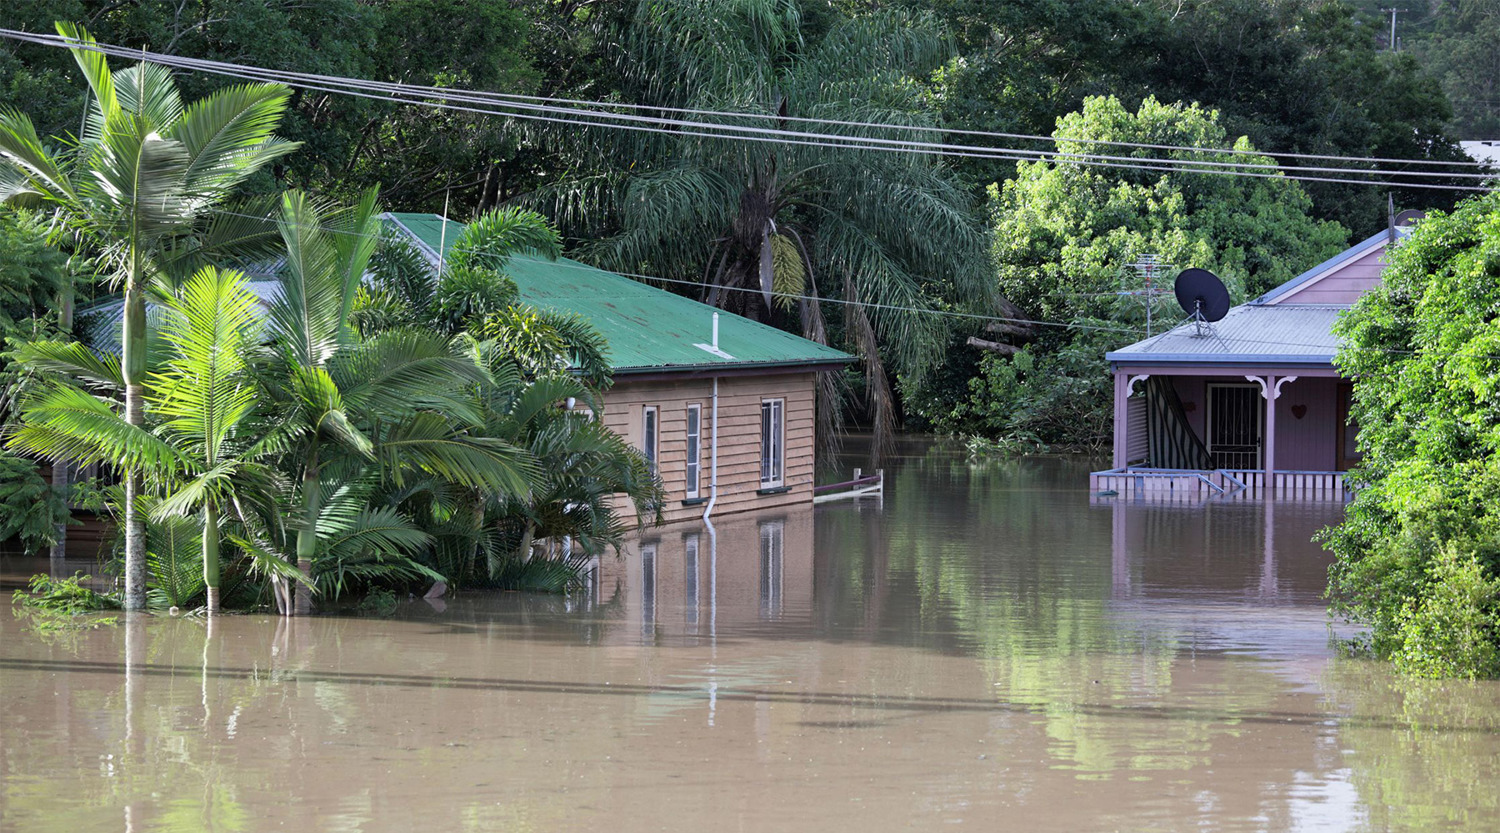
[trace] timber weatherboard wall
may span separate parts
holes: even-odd
[[[713,516],[811,503],[814,474],[815,428],[815,372],[720,377],[719,388],[719,490]],[[712,378],[674,379],[669,378],[637,379],[622,375],[603,397],[603,424],[639,449],[643,444],[643,408],[659,408],[659,439],[658,470],[665,492],[663,519],[669,523],[701,518],[710,495],[713,425]],[[785,472],[781,488],[761,494],[761,403],[769,399],[785,400]],[[698,499],[686,504],[687,408],[691,403],[703,406],[700,439],[700,473]]]

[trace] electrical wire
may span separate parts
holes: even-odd
[[[343,77],[284,72],[237,64],[184,58],[102,44],[80,44],[69,39],[0,29],[0,37],[49,46],[89,49],[117,57],[138,58],[193,71],[202,71],[249,80],[272,80],[305,89],[484,114],[576,125],[645,130],[650,132],[864,150],[887,150],[1000,159],[1014,161],[1065,159],[1095,166],[1257,177],[1283,177],[1294,180],[1484,191],[1492,188],[1349,180],[1252,172],[1242,168],[1267,168],[1275,165],[1076,154],[846,136],[645,117],[629,117],[640,124],[622,124],[465,107],[425,100],[413,101],[403,97],[420,93],[463,101],[466,97],[489,103],[508,98],[553,101],[536,97],[470,93],[448,89],[368,81]],[[964,319],[1138,335],[1144,332],[1141,328],[1105,327],[1067,322],[1052,322],[834,298],[778,293],[781,297],[916,314],[938,315]],[[896,129],[1056,141],[1074,141],[1051,137],[814,119],[776,117],[780,120],[882,129]],[[627,277],[660,283],[759,293],[757,288],[735,287],[632,273],[616,273]],[[1291,170],[1478,178],[1486,175],[1324,168],[1300,168],[1289,166]],[[1257,152],[1092,140],[1080,140],[1101,144],[1215,154]],[[536,111],[597,119],[619,119],[620,114],[531,106]],[[762,114],[688,110],[684,108],[648,108],[643,105],[628,105],[634,108],[745,118],[771,118]],[[1407,160],[1287,154],[1300,157],[1367,162],[1372,161],[1442,163]],[[1326,348],[1326,344],[1220,338],[1224,341]],[[675,130],[669,127],[694,127],[744,131],[752,135],[733,135]],[[335,82],[329,86],[290,81],[304,77]],[[595,107],[623,106],[606,102],[582,102]],[[1187,167],[1216,164],[1233,170]],[[582,264],[558,263],[565,267],[593,269]],[[383,90],[385,95],[362,92],[358,89]],[[250,219],[270,219],[240,213]],[[336,229],[322,227],[325,231],[347,233]],[[1131,164],[1118,164],[1118,160],[1131,160]],[[808,137],[830,141],[806,141]]]
[[[468,92],[312,74],[284,72],[243,65],[184,58],[99,44],[82,46],[111,56],[150,60],[180,69],[209,72],[245,80],[274,81],[303,89],[487,115],[580,126],[591,126],[675,135],[861,150],[876,150],[1019,161],[1054,161],[1060,159],[1085,165],[1142,170],[1211,174],[1443,190],[1490,191],[1490,187],[1379,181],[1290,174],[1283,171],[1300,171],[1365,175],[1486,179],[1488,175],[1416,171],[1280,166],[1273,164],[1128,157],[1001,148],[762,128],[551,107],[510,102],[497,106],[518,108],[522,111],[463,106],[453,101],[498,104],[492,99],[500,94]],[[33,35],[0,29],[0,36],[46,45],[62,47],[80,45],[62,37]],[[909,128],[938,132],[942,130],[890,125],[868,125],[879,128]],[[1222,149],[1180,148],[1191,152],[1223,153]],[[442,97],[442,101],[409,98],[418,94]],[[732,114],[744,118],[759,118],[758,114]],[[591,102],[596,106],[613,106],[603,102]],[[1275,169],[1274,173],[1246,169]]]
[[[866,308],[894,312],[929,315],[984,322],[994,322],[1095,332],[1109,332],[1135,336],[1146,335],[1144,328],[1123,326],[1111,327],[1070,322],[1050,321],[919,307],[913,307],[802,294],[776,292],[775,296],[795,300]],[[701,281],[667,278],[639,273],[604,270],[582,262],[551,261],[552,266],[588,271],[603,271],[640,281],[763,295],[761,288],[728,286]],[[1265,345],[1301,347],[1322,350],[1330,346],[1325,342],[1299,342],[1280,339],[1254,339],[1241,336],[1227,337],[1216,334],[1216,338],[1227,347],[1231,345]],[[290,224],[293,228],[362,237],[360,233],[324,225]],[[1397,350],[1389,348],[1370,348],[1341,345],[1339,349],[1353,349],[1399,355],[1416,355],[1419,351]],[[208,209],[215,214],[270,221],[274,218],[219,209]],[[1188,318],[1149,338],[1160,338],[1194,322]],[[456,252],[484,254],[482,250],[451,246],[442,256]],[[1500,361],[1500,355],[1486,355],[1477,357]]]
[[[466,95],[494,103],[533,102],[581,107],[593,107],[812,124],[894,131],[914,131],[1056,143],[1066,142],[1132,148],[1233,155],[1267,156],[1334,161],[1458,167],[1489,167],[1488,163],[1471,160],[1440,160],[1387,157],[1355,157],[1339,155],[1174,145],[1085,138],[1076,138],[895,123],[868,122],[737,111],[730,111],[528,95],[490,91],[463,91]],[[450,88],[402,83],[377,82],[343,77],[274,70],[202,59],[194,59],[100,44],[89,47],[59,36],[34,34],[16,30],[0,29],[0,36],[46,45],[89,48],[120,57],[134,58],[145,56],[156,62],[171,59],[182,62],[182,67],[208,70],[209,66],[245,71],[254,70],[328,81],[361,82],[366,84],[400,88],[430,97],[447,98],[460,91]]]

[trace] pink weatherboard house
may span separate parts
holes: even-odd
[[[1337,318],[1380,281],[1386,249],[1405,232],[1399,228],[1377,234],[1248,303],[1233,307],[1223,319],[1206,327],[1190,322],[1108,354],[1114,381],[1113,468],[1092,474],[1091,487],[1097,492],[1156,499],[1196,501],[1216,497],[1276,497],[1315,500],[1344,500],[1344,473],[1357,462],[1356,427],[1349,420],[1350,384],[1332,363],[1339,343],[1331,331]]]

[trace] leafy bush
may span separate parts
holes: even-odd
[[[1429,678],[1500,676],[1500,649],[1496,640],[1500,633],[1500,618],[1497,614],[1497,604],[1500,600],[1500,579],[1488,577],[1474,556],[1460,557],[1454,548],[1446,547],[1431,567],[1429,584],[1420,596],[1407,598],[1402,607],[1399,626],[1401,645],[1393,657],[1396,667],[1405,673]]]
[[[568,592],[581,586],[587,569],[588,556],[570,556],[559,558],[535,557],[525,560],[518,558],[507,558],[499,564],[489,585],[492,589],[559,594]]]
[[[57,525],[71,522],[71,513],[66,503],[40,475],[37,464],[31,460],[0,452],[0,540],[18,539],[29,554],[38,554],[57,542]]]
[[[1420,676],[1500,676],[1500,632],[1495,621],[1500,562],[1500,349],[1500,256],[1500,194],[1469,200],[1450,215],[1434,213],[1392,252],[1380,286],[1366,294],[1336,328],[1345,343],[1336,360],[1343,374],[1356,380],[1351,413],[1360,426],[1361,467],[1355,476],[1364,483],[1341,524],[1323,537],[1337,558],[1330,572],[1329,595],[1336,612],[1371,627],[1370,644],[1376,656],[1392,659],[1400,669]]]
[[[55,579],[41,573],[32,577],[26,590],[17,590],[13,595],[13,602],[25,608],[68,614],[75,614],[117,609],[121,606],[120,601],[112,595],[101,594],[82,585],[91,578],[81,573],[68,578]]]

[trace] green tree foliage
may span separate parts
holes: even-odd
[[[242,525],[245,504],[274,511],[281,479],[267,464],[271,454],[288,439],[263,421],[257,387],[247,363],[258,337],[257,302],[238,273],[206,267],[187,282],[179,296],[165,300],[163,335],[149,368],[151,384],[146,395],[143,425],[131,424],[116,396],[125,381],[118,376],[107,386],[92,380],[99,396],[85,388],[97,366],[88,350],[77,343],[34,342],[20,352],[35,368],[62,369],[72,360],[72,379],[53,377],[31,389],[21,403],[19,424],[12,430],[11,447],[81,466],[96,464],[125,467],[141,473],[151,495],[139,509],[156,525],[147,531],[147,560],[152,560],[157,594],[163,605],[184,604],[204,590],[209,613],[219,612],[221,522],[231,522],[238,511]],[[194,532],[200,544],[201,582],[184,582],[181,558],[164,559],[181,549],[175,541]],[[185,525],[180,518],[191,513],[198,517]]]
[[[1414,51],[1426,70],[1440,79],[1453,108],[1453,124],[1460,137],[1466,139],[1491,139],[1500,135],[1500,0],[1442,0],[1436,4],[1431,24],[1431,34],[1413,43]]]
[[[1500,457],[1500,330],[1494,314],[1500,299],[1500,198],[1493,195],[1465,202],[1453,213],[1430,216],[1394,251],[1380,287],[1366,294],[1337,328],[1346,343],[1336,360],[1343,373],[1356,380],[1351,414],[1360,426],[1361,486],[1343,524],[1327,536],[1337,560],[1330,577],[1330,596],[1339,611],[1371,626],[1372,650],[1419,674],[1495,675],[1500,632],[1495,589],[1500,569]]]
[[[351,0],[217,0],[212,3],[182,3],[177,0],[27,0],[8,10],[8,27],[47,32],[55,20],[84,21],[100,41],[193,58],[240,63],[283,70],[436,86],[527,92],[537,83],[526,63],[529,12],[502,0],[393,0],[376,4]],[[519,135],[506,120],[455,111],[437,111],[314,90],[293,91],[280,135],[303,144],[307,151],[286,159],[247,184],[253,193],[270,193],[289,184],[350,200],[377,183],[404,208],[438,210],[452,187],[455,209],[466,209],[485,199],[489,205],[535,183],[535,155],[518,148]],[[0,44],[0,103],[21,108],[37,119],[41,135],[77,134],[86,100],[77,93],[82,79],[59,50],[35,46]],[[235,82],[222,76],[191,72],[179,78],[184,98],[204,97]],[[538,1],[534,13],[563,14]]]
[[[1155,0],[1139,3],[1049,0],[909,0],[909,6],[935,9],[957,32],[961,57],[944,69],[939,79],[946,124],[962,128],[1045,134],[1054,118],[1079,108],[1087,96],[1113,94],[1131,106],[1145,98],[1193,103],[1218,111],[1229,134],[1248,136],[1257,148],[1271,155],[1290,152],[1428,160],[1464,159],[1446,126],[1451,110],[1440,86],[1411,55],[1382,52],[1384,29],[1359,18],[1343,3],[1318,0]],[[1355,231],[1377,228],[1385,220],[1385,193],[1367,186],[1309,182],[1316,218],[1337,220]],[[970,161],[962,164],[967,177],[980,187],[1009,176],[1009,163]],[[1457,192],[1409,191],[1397,198],[1419,207],[1450,205]],[[1493,84],[1494,72],[1485,73],[1485,58],[1475,57],[1472,85]],[[1493,48],[1493,30],[1475,26],[1474,49]]]
[[[37,464],[32,460],[10,454],[0,454],[0,541],[18,540],[28,554],[38,555],[56,542],[58,527],[72,517],[67,504],[40,475]]]
[[[889,441],[897,419],[890,372],[919,377],[940,359],[948,334],[936,318],[904,311],[935,306],[988,308],[993,293],[970,200],[947,168],[925,155],[857,151],[791,143],[735,142],[674,133],[606,137],[575,132],[573,145],[587,175],[571,178],[538,198],[569,234],[591,239],[584,256],[605,268],[711,285],[701,294],[707,302],[762,320],[777,320],[824,344],[841,336],[862,358],[878,450]],[[696,0],[667,4],[641,1],[620,33],[623,95],[634,104],[760,113],[753,125],[778,127],[777,116],[899,123],[920,128],[913,139],[935,141],[937,116],[919,81],[951,54],[943,31],[928,15],[890,7],[809,27],[804,4],[792,0]],[[782,320],[762,291],[843,299],[836,318],[826,322],[820,303],[804,301]],[[821,391],[821,414],[838,412],[832,376]],[[837,132],[861,136],[865,129],[845,127]]]
[[[1014,358],[986,355],[966,397],[955,406],[952,392],[930,391],[914,396],[913,405],[946,430],[1070,446],[1097,447],[1109,437],[1109,396],[1103,353],[1145,336],[1145,298],[1120,295],[1120,291],[1145,289],[1133,264],[1149,254],[1177,267],[1209,268],[1224,280],[1237,300],[1264,292],[1338,251],[1347,233],[1340,225],[1310,219],[1311,202],[1299,184],[1279,177],[1247,178],[1084,166],[1064,161],[1020,164],[1016,178],[991,191],[995,218],[994,249],[1000,293],[1020,303],[1032,320],[1075,324],[1077,328],[1035,327],[1035,341]],[[1148,97],[1133,113],[1115,98],[1091,98],[1082,111],[1060,119],[1054,135],[1064,153],[1089,153],[1088,140],[1141,142],[1254,151],[1247,139],[1231,141],[1215,113],[1199,107],[1164,104]],[[1157,333],[1182,317],[1169,293],[1175,269],[1156,278],[1160,295],[1152,308]],[[1174,159],[1275,164],[1268,156],[1172,151]]]
[[[90,101],[78,141],[60,152],[44,144],[29,116],[9,107],[0,108],[0,203],[48,205],[67,221],[125,291],[121,346],[126,421],[140,429],[144,424],[142,401],[146,384],[146,295],[159,284],[174,282],[214,258],[265,253],[270,242],[269,229],[253,209],[220,211],[247,178],[296,147],[271,135],[286,105],[287,89],[276,85],[257,84],[228,87],[191,104],[185,103],[168,71],[158,65],[142,64],[112,73],[103,54],[82,47],[69,50],[90,87]],[[145,530],[134,506],[140,477],[127,466],[125,474],[126,608],[135,610],[145,605]],[[57,23],[58,32],[86,46],[94,42],[87,32],[70,23]]]

